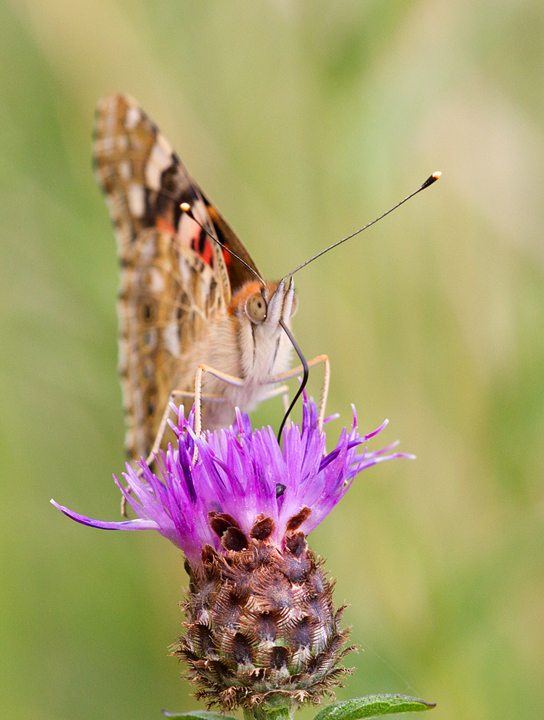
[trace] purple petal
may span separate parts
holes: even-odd
[[[159,530],[158,526],[155,522],[148,520],[144,520],[139,518],[134,520],[114,522],[108,522],[92,519],[74,512],[65,507],[60,505],[52,499],[49,501],[62,512],[69,517],[77,522],[88,526],[102,529],[117,530],[143,530],[152,529]]]
[[[289,519],[307,505],[312,512],[299,530],[307,534],[319,524],[347,492],[357,473],[379,462],[412,455],[391,453],[397,442],[380,450],[357,452],[361,446],[383,429],[388,421],[368,435],[360,436],[357,431],[357,416],[354,408],[351,428],[344,428],[334,449],[326,454],[324,432],[319,429],[317,405],[310,399],[303,402],[302,422],[284,428],[282,449],[271,427],[253,430],[247,415],[237,410],[235,424],[230,428],[196,437],[194,430],[194,410],[185,420],[182,411],[175,409],[178,424],[172,423],[177,439],[176,447],[160,452],[156,458],[161,477],[151,471],[144,461],[140,462],[141,478],[129,464],[123,474],[127,487],[116,481],[123,495],[138,519],[119,522],[103,522],[80,515],[53,502],[65,514],[78,522],[97,528],[131,530],[154,529],[182,549],[190,563],[199,563],[203,547],[208,544],[221,553],[220,541],[210,527],[209,513],[213,511],[231,515],[247,535],[259,516],[271,517],[276,528],[270,539],[283,548]],[[194,446],[198,447],[198,459],[193,466]]]

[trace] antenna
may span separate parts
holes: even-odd
[[[265,284],[263,278],[245,261],[225,245],[216,237],[208,231],[194,215],[190,203],[184,202],[180,204],[180,209],[186,214],[215,242],[224,250],[239,261],[259,279],[264,286]]]
[[[329,246],[312,257],[284,276],[283,280],[287,279],[318,258],[364,231],[391,213],[420,192],[436,182],[441,176],[441,172],[437,171],[427,178],[423,184],[387,211],[355,232]],[[279,324],[287,335],[301,361],[303,368],[303,378],[299,388],[282,420],[277,437],[279,443],[287,420],[294,406],[303,392],[309,378],[309,370],[307,362],[292,334],[288,327],[280,320]],[[190,203],[184,202],[180,204],[180,209],[186,214],[215,242],[224,250],[240,262],[264,284],[263,278],[244,260],[226,246],[206,228],[202,224],[194,215]]]
[[[287,274],[283,279],[290,277],[309,264],[329,251],[356,236],[391,213],[417,194],[431,185],[441,177],[441,172],[437,171],[430,176],[419,188],[410,194],[387,211],[363,227],[346,237],[334,243],[300,265],[295,269]]]

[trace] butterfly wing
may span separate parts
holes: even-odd
[[[120,356],[119,364],[127,425],[126,446],[130,459],[146,457],[150,451],[171,391],[186,384],[195,354],[210,324],[225,312],[232,294],[249,279],[254,279],[253,272],[211,240],[206,232],[213,235],[257,272],[256,267],[242,244],[216,209],[208,200],[180,162],[171,145],[133,100],[123,95],[111,95],[98,104],[95,127],[94,160],[96,176],[104,191],[117,238],[118,255],[121,266],[121,286],[119,298]],[[180,209],[180,203],[188,203],[198,224]]]

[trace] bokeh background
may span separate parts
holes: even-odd
[[[91,122],[97,99],[112,90],[132,93],[170,139],[189,169],[243,239],[264,275],[273,279],[372,219],[419,185],[435,169],[444,172],[441,181],[369,231],[299,273],[296,335],[307,357],[328,352],[333,370],[329,409],[349,421],[351,401],[357,405],[361,430],[371,431],[387,416],[392,421],[372,447],[397,439],[419,458],[381,465],[362,474],[346,499],[310,538],[337,581],[336,598],[351,603],[346,618],[364,652],[350,659],[356,669],[339,699],[377,692],[403,692],[437,702],[435,720],[540,718],[544,704],[544,243],[544,5],[536,0],[440,1],[136,0],[0,0],[0,442],[2,477],[0,612],[0,703],[2,717],[39,720],[157,718],[161,707],[178,710],[198,708],[167,649],[182,628],[178,602],[186,581],[179,553],[156,534],[106,533],[78,527],[49,505],[50,496],[80,512],[105,519],[118,518],[118,493],[110,478],[123,467],[123,422],[116,370],[116,292],[118,279],[113,232],[90,166]],[[255,412],[255,423],[280,423],[280,404],[271,403]],[[315,371],[311,389],[318,394],[321,373]]]

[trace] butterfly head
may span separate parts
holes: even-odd
[[[289,363],[291,344],[281,327],[280,321],[288,327],[297,307],[297,300],[292,277],[288,284],[283,280],[279,282],[262,282],[258,280],[247,282],[232,298],[229,308],[229,315],[238,323],[244,377],[254,376],[263,379],[287,369]]]
[[[279,282],[262,282],[258,280],[247,282],[232,298],[229,308],[229,314],[250,323],[256,327],[263,327],[269,332],[278,330],[280,319],[286,324],[290,324],[290,319],[295,313],[298,305],[292,277],[287,285],[284,279]]]

